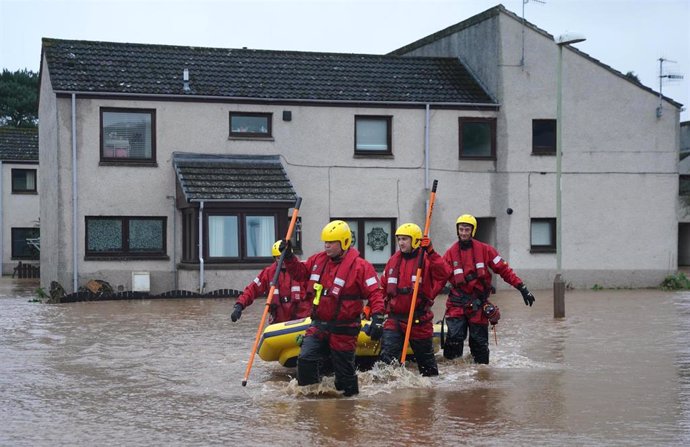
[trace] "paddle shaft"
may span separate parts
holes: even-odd
[[[284,259],[286,250],[284,250],[277,261],[276,269],[266,301],[266,304],[262,315],[253,346],[246,369],[243,381],[242,382],[242,386],[246,386],[253,362],[268,314],[275,289],[277,284]],[[293,233],[301,204],[301,198],[297,197],[292,216],[286,235],[285,240],[289,241]]]
[[[412,298],[407,324],[401,357],[401,364],[405,365],[405,363],[411,330],[414,319],[414,312],[419,289],[423,267],[425,250],[421,248],[418,258],[418,264],[416,272]],[[428,237],[429,230],[430,226],[435,199],[438,180],[434,180],[431,192],[423,236]]]

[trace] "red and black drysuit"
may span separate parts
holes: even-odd
[[[319,304],[312,307],[312,324],[307,330],[299,353],[297,365],[297,378],[300,386],[318,383],[321,379],[319,372],[319,364],[325,360],[330,353],[335,375],[335,387],[348,395],[358,394],[358,383],[355,368],[355,352],[357,339],[361,326],[360,315],[364,306],[363,300],[367,300],[372,312],[382,314],[384,310],[384,300],[377,274],[371,264],[359,256],[359,252],[351,247],[336,259],[330,258],[323,252],[315,254],[302,263],[292,256],[284,262],[294,279],[307,281],[307,297],[311,302],[314,297],[313,285],[319,282],[323,287]]]
[[[501,276],[504,281],[516,288],[523,283],[493,246],[473,239],[465,242],[457,241],[446,251],[443,258],[452,269],[450,279],[451,289],[446,304],[446,323],[448,332],[444,341],[444,357],[451,359],[462,356],[464,342],[469,330],[469,345],[471,353],[476,363],[489,364],[488,318],[483,311],[483,307],[492,291],[492,277],[489,269]]]
[[[387,363],[399,363],[401,356],[409,315],[418,265],[419,252],[423,248],[418,248],[408,253],[397,251],[387,262],[381,279],[386,291],[386,302],[387,318],[384,325],[380,360]],[[442,289],[450,274],[450,268],[441,256],[435,251],[425,256],[418,291],[409,342],[414,354],[420,373],[425,376],[439,375],[433,348],[433,313],[431,309],[435,298]]]
[[[309,317],[311,310],[311,302],[306,300],[305,282],[296,280],[287,272],[285,268],[282,268],[274,291],[274,295],[271,301],[270,308],[270,323],[277,323],[302,318]],[[237,300],[238,304],[245,308],[252,304],[255,299],[270,292],[270,283],[274,278],[277,266],[277,262],[275,262],[262,270],[244,290]]]

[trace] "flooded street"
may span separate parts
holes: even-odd
[[[551,290],[536,291],[535,308],[526,308],[518,291],[500,291],[494,298],[504,315],[497,327],[498,346],[491,333],[491,365],[479,367],[464,359],[447,362],[438,354],[440,377],[421,378],[413,365],[408,371],[390,367],[359,373],[360,395],[346,399],[335,394],[332,377],[314,391],[297,388],[293,369],[256,359],[246,388],[241,384],[263,306],[259,302],[245,311],[239,323],[231,323],[232,299],[133,300],[52,305],[29,302],[37,285],[0,280],[0,446],[174,445],[179,446],[240,445],[315,445],[330,446],[445,445],[454,444],[499,446],[528,445],[600,446],[619,445],[688,445],[690,441],[690,293],[643,290],[567,291],[565,320],[554,320]]]

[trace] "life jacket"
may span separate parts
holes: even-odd
[[[490,288],[490,274],[488,273],[487,266],[488,259],[485,259],[486,250],[483,250],[480,242],[472,239],[472,246],[470,249],[462,250],[458,241],[451,246],[450,253],[452,261],[452,277],[451,282],[454,287],[458,288],[462,288],[469,292],[476,288],[478,292],[483,292]],[[467,264],[463,259],[468,256],[472,256],[472,261],[471,266],[465,271]]]
[[[402,289],[398,288],[400,269],[403,259],[403,254],[399,251],[393,255],[398,258],[396,264],[388,270],[386,289],[386,293],[389,298],[401,294],[405,294],[412,293],[412,290],[405,290],[408,288]],[[416,280],[416,268],[411,277],[411,284],[414,284]],[[421,284],[423,277],[419,279]]]
[[[418,256],[418,252],[414,251],[410,254],[404,254],[398,250],[387,264],[386,279],[386,284],[388,319],[407,322],[409,318],[409,310],[414,292],[414,285],[416,278]],[[422,282],[425,275],[423,273],[419,279],[418,291],[416,299],[414,314],[414,323],[417,324],[428,321],[433,318],[433,313],[430,311],[433,304],[433,300],[429,299],[426,294],[427,290],[422,286]],[[408,271],[410,264],[412,264],[412,268],[408,282],[407,278],[401,278],[400,270]],[[429,261],[425,259],[425,268],[423,272],[430,268]],[[401,269],[403,262],[406,262],[406,268]],[[400,314],[400,311],[405,308],[409,309]],[[398,287],[402,284],[407,285],[407,287]]]
[[[319,283],[328,262],[331,262],[325,252],[323,252],[318,254],[314,262],[307,286],[307,290],[309,291],[313,290],[314,284]],[[352,250],[348,250],[344,255],[337,270],[337,274],[342,271],[345,275],[349,275],[352,271],[352,267],[358,256],[358,254]],[[336,276],[330,288],[323,290],[322,295],[328,295],[338,298],[342,289],[346,285],[347,276],[343,278]]]
[[[335,299],[336,303],[334,312],[330,321],[335,323],[344,324],[359,323],[359,318],[351,320],[336,320],[341,309],[343,300],[361,300],[360,295],[354,296],[344,295],[340,294],[348,282],[350,277],[354,271],[353,267],[359,256],[359,254],[356,250],[350,249],[345,252],[336,269],[336,274],[330,287],[324,287],[320,299]],[[307,290],[312,292],[314,284],[321,283],[321,277],[326,268],[328,262],[331,262],[325,251],[318,254],[314,261],[307,286]],[[315,324],[320,320],[317,315],[319,306],[317,303],[312,308],[312,319]]]
[[[301,299],[301,288],[298,282],[294,281],[286,270],[282,270],[275,288],[272,303],[279,304],[277,303],[285,304],[292,301],[295,302]],[[289,293],[285,294],[281,292],[287,289],[281,280],[281,275],[283,279],[289,278],[290,285]],[[275,269],[272,274],[275,275]]]

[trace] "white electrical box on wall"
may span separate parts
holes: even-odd
[[[150,292],[150,272],[132,272],[132,290],[135,292]]]

